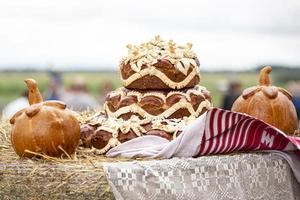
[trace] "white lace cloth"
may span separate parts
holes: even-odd
[[[104,168],[106,177],[115,195],[116,199],[208,199],[214,200],[227,199],[259,199],[282,200],[293,199],[300,200],[300,186],[293,174],[287,161],[280,156],[270,153],[249,153],[242,154],[215,156],[207,156],[196,158],[175,158],[163,160],[110,163],[105,163]]]

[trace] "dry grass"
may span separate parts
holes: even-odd
[[[36,158],[32,159],[20,158],[15,154],[10,142],[10,124],[6,121],[2,121],[0,124],[0,199],[112,199],[114,198],[110,188],[105,179],[102,164],[105,162],[112,162],[129,161],[129,159],[119,158],[109,158],[102,156],[95,155],[82,148],[78,148],[75,155],[66,159],[50,157],[45,155],[37,154],[37,155],[43,158],[38,159]]]
[[[300,130],[295,130],[294,135],[292,136],[299,137],[300,137]]]

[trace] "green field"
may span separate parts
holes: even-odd
[[[49,76],[45,73],[41,73],[33,72],[35,73],[23,72],[1,72],[0,77],[0,110],[9,102],[14,99],[18,97],[26,88],[23,80],[27,78],[33,78],[37,80],[39,84],[41,92],[43,92],[47,86],[49,82]],[[258,76],[257,73],[252,72],[250,73],[201,73],[201,80],[200,84],[210,90],[212,94],[213,98],[213,102],[216,107],[220,106],[222,99],[222,94],[217,88],[225,84],[228,80],[233,78],[241,81],[243,88],[257,84],[257,80]],[[101,85],[107,81],[111,81],[116,89],[121,86],[118,73],[107,73],[94,72],[80,73],[74,72],[70,73],[68,72],[63,75],[64,84],[67,88],[74,77],[80,76],[84,78],[87,82],[89,91],[95,96],[97,97],[100,95]],[[274,79],[274,84],[279,85],[284,87],[284,84],[277,83]]]

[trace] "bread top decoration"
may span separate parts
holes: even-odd
[[[155,37],[155,38],[146,43],[143,43],[139,45],[127,45],[128,51],[128,55],[122,59],[120,63],[121,79],[122,82],[125,87],[131,89],[180,89],[192,87],[198,84],[200,79],[199,68],[200,63],[196,55],[192,50],[192,44],[188,43],[185,45],[177,45],[173,40],[165,41],[158,36]]]

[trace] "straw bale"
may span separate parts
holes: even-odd
[[[0,121],[0,199],[114,199],[113,195],[109,186],[105,179],[102,164],[104,162],[110,162],[129,161],[129,159],[115,158],[108,158],[103,156],[95,155],[86,149],[78,148],[75,155],[70,158],[65,159],[59,158],[55,158],[43,155],[36,155],[42,158],[27,159],[25,158],[19,158],[15,153],[11,145],[9,136],[10,126],[7,121]]]

